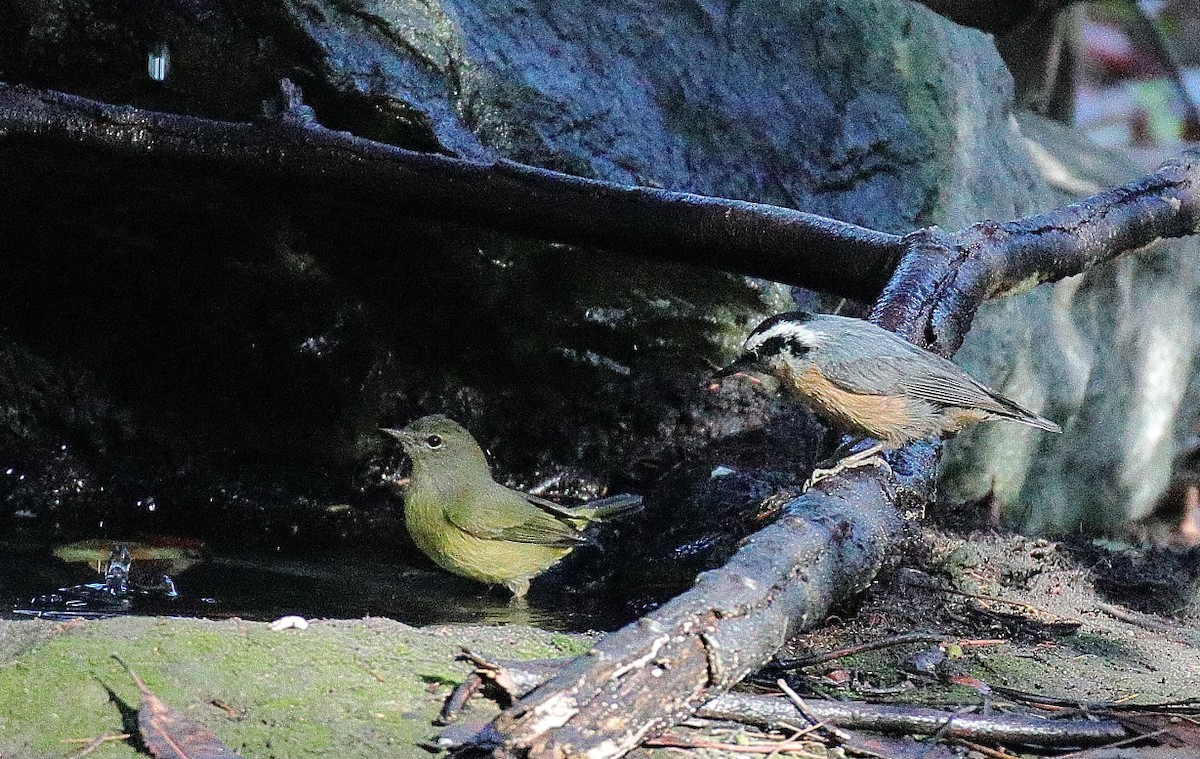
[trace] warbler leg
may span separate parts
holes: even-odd
[[[805,492],[818,482],[836,475],[845,470],[870,465],[883,467],[890,472],[890,467],[880,454],[885,450],[885,444],[881,443],[876,444],[840,459],[831,468],[819,468],[814,470],[805,484],[804,488]]]
[[[529,578],[517,578],[503,582],[504,586],[513,594],[509,602],[514,603],[523,600],[529,590],[530,584]]]

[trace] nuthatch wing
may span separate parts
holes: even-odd
[[[832,469],[814,471],[810,484],[848,468],[874,462],[881,451],[893,449],[912,441],[956,432],[969,424],[991,420],[1011,420],[1052,432],[1062,432],[1060,427],[985,387],[952,362],[911,344],[896,335],[865,320],[799,311],[775,315],[757,326],[744,343],[742,356],[714,375],[721,378],[741,371],[756,371],[774,376],[789,395],[812,408],[816,413],[845,430],[877,440],[877,444],[840,460]]]

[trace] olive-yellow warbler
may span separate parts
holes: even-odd
[[[503,584],[517,599],[525,596],[531,580],[568,554],[576,546],[589,541],[586,530],[592,523],[640,508],[641,496],[618,495],[570,508],[504,486],[494,481],[484,452],[467,430],[442,414],[423,417],[403,428],[382,430],[399,441],[413,462],[411,482],[405,496],[405,523],[418,547],[444,570],[488,584]]]

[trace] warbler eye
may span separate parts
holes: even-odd
[[[430,435],[425,438],[425,443],[428,448],[435,450],[443,446],[443,441],[441,437],[437,435]]]

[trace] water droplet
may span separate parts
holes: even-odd
[[[170,66],[170,61],[169,48],[165,42],[159,42],[151,48],[148,54],[147,73],[152,80],[161,82],[165,80],[169,74]]]

